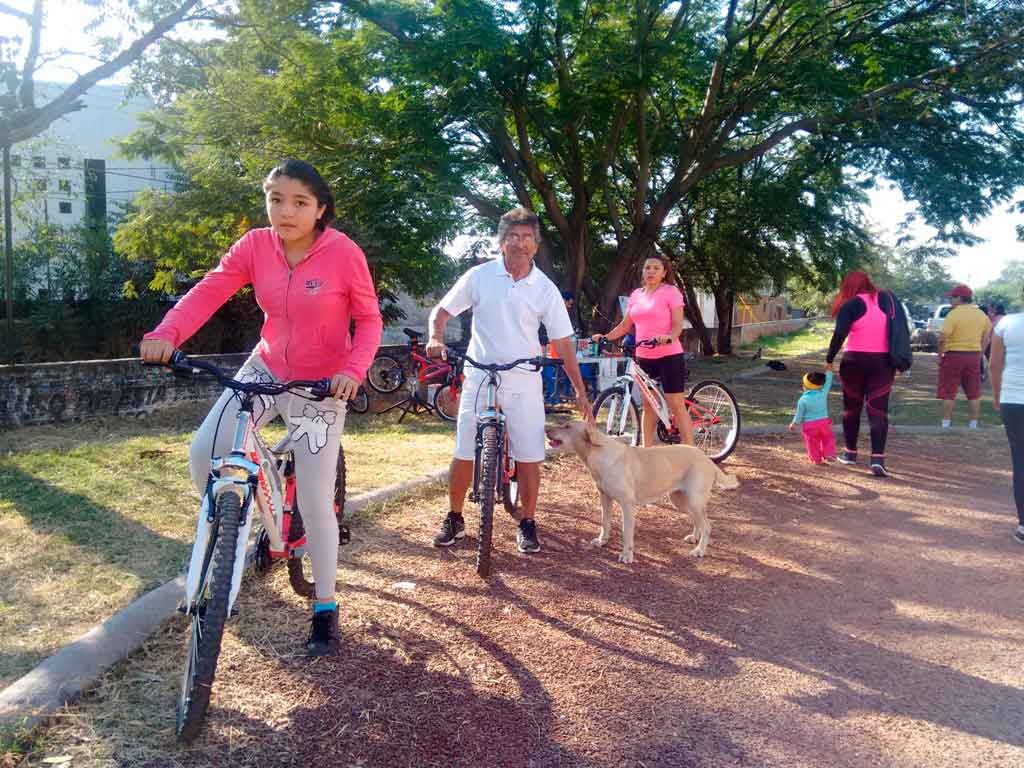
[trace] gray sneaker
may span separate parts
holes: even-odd
[[[1013,535],[1015,540],[1016,541],[1024,546],[1024,526],[1018,526]]]
[[[463,516],[450,512],[445,518],[442,524],[440,532],[433,539],[433,546],[438,547],[445,547],[453,545],[457,540],[465,537],[465,526]]]
[[[530,518],[524,518],[519,524],[517,535],[517,543],[519,551],[525,553],[535,553],[540,551],[541,547],[538,540],[535,521]]]

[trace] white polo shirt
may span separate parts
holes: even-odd
[[[545,324],[550,339],[570,337],[574,331],[560,291],[535,263],[525,278],[515,281],[505,267],[503,258],[499,258],[472,268],[461,277],[439,303],[452,317],[472,307],[473,313],[471,337],[467,352],[470,357],[481,363],[500,364],[543,354],[538,334],[539,324]],[[512,385],[517,378],[540,375],[533,372],[516,370],[502,374],[503,386]],[[467,376],[473,375],[473,368],[467,364],[465,371]]]

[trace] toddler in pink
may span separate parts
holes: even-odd
[[[796,411],[789,427],[789,431],[794,431],[797,424],[801,424],[808,457],[812,463],[817,464],[836,458],[836,449],[831,418],[828,414],[828,396],[833,376],[830,371],[825,373],[813,372],[806,374],[803,378],[804,391],[797,403]]]

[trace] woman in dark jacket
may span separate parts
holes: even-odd
[[[888,401],[895,375],[889,356],[888,317],[894,310],[892,293],[878,291],[865,272],[853,271],[845,277],[833,305],[832,314],[836,322],[827,357],[827,370],[831,371],[834,358],[846,344],[839,370],[843,394],[843,427],[845,448],[837,459],[843,464],[854,464],[857,460],[857,448],[861,411],[866,406],[870,429],[871,451],[870,468],[879,478],[888,476],[885,464],[885,446],[888,428]]]

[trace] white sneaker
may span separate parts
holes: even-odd
[[[968,425],[968,429],[975,430],[979,429],[978,422],[975,420],[971,420]]]
[[[941,424],[941,428],[944,429],[950,429],[952,425],[951,424],[951,420],[942,420]]]

